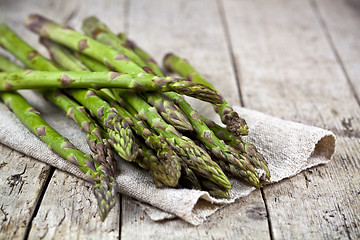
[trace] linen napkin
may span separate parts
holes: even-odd
[[[233,108],[247,121],[250,131],[246,140],[254,144],[267,160],[271,176],[271,184],[293,176],[304,170],[320,164],[328,163],[335,151],[335,136],[332,132],[319,128],[277,118],[255,111],[239,107]],[[199,225],[210,215],[221,207],[249,194],[255,189],[235,179],[229,179],[234,187],[230,191],[231,199],[226,200],[213,198],[207,192],[194,190],[169,188],[161,189],[156,188],[149,173],[130,163],[120,160],[120,170],[116,178],[119,192],[134,198],[140,202],[149,216],[154,220],[161,220],[169,218],[178,217],[194,225]],[[4,104],[0,102],[0,142],[20,152],[81,178],[85,178],[84,174],[73,165],[50,151],[46,145],[28,130]],[[77,147],[86,153],[91,153],[85,141],[86,137],[72,120],[68,119],[63,112],[32,91],[26,90],[20,92],[41,114],[46,121],[61,134],[66,137]],[[190,101],[201,113],[214,121],[219,122],[218,116],[214,113],[209,105],[203,104],[196,101]]]

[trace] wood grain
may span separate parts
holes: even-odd
[[[97,208],[97,202],[92,192],[91,185],[80,179],[58,170],[54,173],[37,214],[33,222],[29,237],[31,239],[118,239],[120,226],[119,222],[120,214],[120,204],[117,204],[113,210],[109,214],[105,221],[101,223]]]
[[[127,208],[127,213],[122,215],[123,221],[121,232],[121,239],[207,239],[231,239],[235,240],[240,239],[270,239],[268,230],[267,215],[261,195],[260,191],[254,191],[249,196],[240,199],[234,203],[218,211],[214,214],[204,223],[195,227],[179,219],[175,219],[166,221],[155,222],[150,219],[134,201],[126,197],[123,198],[123,209]]]
[[[360,51],[360,45],[359,41],[360,35],[360,2],[355,0],[338,1],[334,1],[329,5],[327,1],[317,0],[312,2],[313,6],[318,13],[319,19],[323,24],[323,28],[328,38],[338,61],[341,65],[346,76],[346,77],[353,87],[356,93],[358,102],[359,102],[360,90],[360,83],[359,79],[360,71],[360,65],[359,61]]]
[[[358,195],[359,187],[354,183],[360,181],[357,173],[359,169],[359,139],[349,137],[343,124],[345,118],[352,118],[359,114],[359,107],[339,63],[336,58],[314,10],[309,2],[273,0],[275,1],[224,1],[226,15],[228,19],[232,42],[234,51],[241,74],[240,76],[245,106],[284,118],[331,129],[338,135],[337,153],[331,163],[325,166],[320,166],[281,183],[264,188],[266,202],[268,206],[272,228],[273,237],[283,239],[349,238],[358,235],[360,230],[352,226],[360,221],[355,211],[360,207]],[[359,123],[355,118],[352,122],[353,131],[358,131]],[[234,10],[239,8],[244,9],[241,13]],[[349,183],[349,187],[344,187],[344,182]]]
[[[26,232],[39,199],[40,194],[44,186],[49,175],[50,167],[31,158],[17,152],[1,144],[0,145],[0,192],[1,196],[0,201],[0,239],[19,239],[23,237]]]

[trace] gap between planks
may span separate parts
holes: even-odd
[[[55,167],[50,166],[49,172],[46,177],[46,180],[43,186],[42,187],[40,192],[36,200],[36,204],[34,209],[32,213],[29,221],[27,224],[23,238],[23,240],[27,240],[29,237],[30,232],[32,227],[33,221],[37,214],[43,199],[46,191],[49,185],[51,179],[55,171]]]
[[[316,0],[309,0],[309,3],[319,24],[328,43],[335,58],[341,69],[353,95],[356,100],[358,105],[360,106],[360,99],[355,90],[355,88],[353,84],[350,79],[349,75],[342,59],[340,56],[339,52],[336,47],[330,33],[326,23],[319,10]],[[351,137],[350,135],[347,137]]]

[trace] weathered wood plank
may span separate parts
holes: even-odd
[[[271,221],[273,237],[283,239],[346,238],[359,235],[359,229],[355,227],[359,222],[359,217],[356,213],[360,208],[358,177],[360,143],[358,138],[351,138],[347,133],[346,127],[343,123],[347,119],[353,119],[352,124],[353,131],[359,132],[359,123],[358,118],[360,110],[352,91],[336,58],[314,11],[308,2],[274,0],[270,1],[224,1],[234,51],[239,68],[243,97],[246,106],[277,116],[331,129],[338,135],[337,153],[330,164],[315,168],[279,184],[267,186],[264,190]]]
[[[186,58],[217,87],[232,104],[240,104],[239,95],[233,69],[218,6],[216,1],[172,1],[159,0],[155,1],[130,1],[129,23],[128,36],[153,55],[157,61],[161,62],[163,55],[170,51]],[[238,202],[221,210],[210,218],[205,224],[194,227],[180,220],[176,220],[157,223],[153,222],[141,212],[141,208],[137,207],[128,199],[123,201],[123,220],[121,232],[121,239],[212,239],[251,239],[256,238],[269,239],[268,225],[263,201],[260,192],[256,191],[244,200]]]
[[[20,239],[24,236],[38,201],[41,190],[44,186],[48,177],[50,168],[49,166],[17,152],[1,144],[0,145],[0,192],[1,196],[0,201],[0,239]]]
[[[54,173],[37,214],[33,221],[32,227],[29,236],[30,239],[118,239],[120,226],[119,222],[120,214],[120,204],[117,204],[113,210],[109,214],[105,221],[101,223],[97,208],[97,203],[95,198],[92,193],[91,184],[87,183],[80,179],[58,170]]]
[[[327,1],[317,0],[312,2],[316,12],[319,11],[319,17],[320,21],[323,21],[325,29],[329,35],[329,40],[333,45],[335,52],[346,73],[347,77],[354,87],[359,101],[360,91],[360,83],[359,79],[360,71],[360,64],[359,60],[360,52],[360,45],[359,41],[360,37],[360,2],[355,0],[337,1],[333,1],[330,5]]]
[[[202,239],[206,240],[215,239],[269,239],[266,210],[264,206],[260,191],[254,191],[249,196],[240,199],[227,207],[216,212],[203,224],[195,227],[179,219],[156,222],[152,221],[133,200],[126,197],[123,198],[123,208],[127,207],[127,214],[122,214],[123,222],[121,232],[121,239]]]

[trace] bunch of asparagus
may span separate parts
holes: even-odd
[[[164,75],[162,70],[149,54],[127,38],[125,34],[116,35],[95,17],[84,19],[83,26],[84,35],[69,27],[60,25],[39,15],[30,15],[25,21],[26,27],[41,36],[39,41],[48,49],[51,60],[41,55],[4,24],[0,25],[0,46],[11,53],[24,64],[22,68],[0,55],[0,97],[9,108],[26,126],[55,152],[76,166],[87,175],[93,186],[101,218],[104,219],[116,202],[116,187],[115,176],[117,167],[114,159],[115,154],[128,161],[133,163],[146,170],[153,176],[154,184],[158,187],[188,188],[208,191],[212,196],[220,198],[229,198],[230,183],[228,177],[232,176],[257,188],[261,188],[261,181],[271,178],[266,161],[253,145],[241,138],[248,133],[248,128],[244,119],[240,118],[213,86],[185,60],[173,54],[167,54],[164,59],[164,65],[167,70],[176,73],[182,77],[176,78]],[[34,89],[65,112],[86,134],[89,147],[93,154],[87,155],[76,148],[41,118],[40,114],[16,91],[20,89]],[[225,125],[221,126],[202,116],[181,95],[190,96],[211,103]],[[265,173],[265,179],[259,179],[259,172]]]

